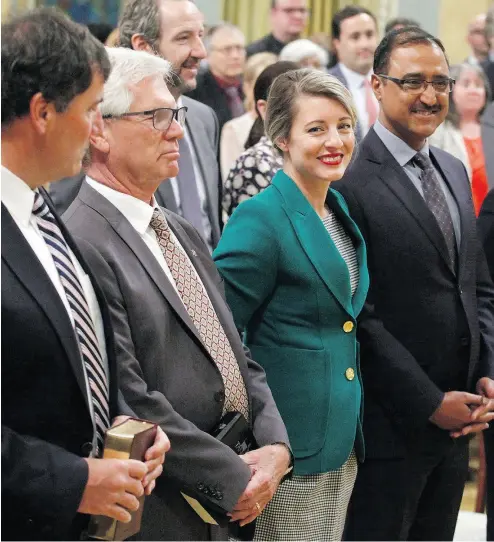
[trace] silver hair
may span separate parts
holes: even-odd
[[[130,49],[118,47],[120,48],[106,48],[112,68],[110,76],[104,86],[104,96],[100,108],[102,115],[118,115],[129,112],[134,96],[130,86],[137,84],[147,77],[158,75],[163,77],[165,81],[169,80],[171,72],[171,64],[162,58],[143,51],[135,51]]]
[[[324,68],[328,64],[329,56],[327,52],[320,46],[308,39],[297,39],[287,44],[282,50],[279,56],[279,60],[284,61],[290,61],[298,63],[309,57],[316,56]]]
[[[353,129],[355,129],[357,118],[355,106],[350,92],[337,78],[322,71],[311,69],[299,69],[289,71],[278,76],[271,85],[268,97],[265,121],[265,131],[275,147],[281,152],[278,143],[281,139],[288,141],[296,112],[295,104],[299,96],[322,96],[336,101],[342,105],[348,113],[351,119]]]

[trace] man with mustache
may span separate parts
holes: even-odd
[[[357,158],[336,188],[342,192],[367,244],[371,280],[366,309],[359,324],[362,374],[365,392],[364,429],[366,460],[359,471],[349,513],[346,538],[350,540],[452,540],[468,468],[468,434],[484,430],[494,415],[494,290],[477,235],[469,181],[463,164],[451,155],[429,145],[427,139],[447,115],[449,94],[455,82],[449,78],[449,68],[442,42],[419,28],[406,28],[388,33],[375,51],[372,87],[380,106],[379,118],[362,142]]]
[[[365,135],[376,119],[378,111],[378,105],[371,89],[371,81],[373,57],[378,41],[377,22],[372,12],[363,7],[352,5],[345,7],[334,15],[332,22],[332,29],[333,43],[339,62],[328,72],[336,77],[351,91],[358,114],[357,139],[359,140]]]

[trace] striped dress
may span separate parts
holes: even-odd
[[[357,474],[357,459],[353,450],[346,462],[336,471],[306,475],[295,475],[281,485],[272,500],[257,519],[254,540],[258,541],[265,540],[293,541],[302,540],[341,541],[348,505]],[[331,209],[326,208],[328,214],[322,221],[329,235],[346,263],[348,270],[352,296],[355,292],[359,281],[359,268],[355,249],[343,226]]]

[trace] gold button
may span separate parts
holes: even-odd
[[[355,372],[353,368],[349,367],[345,372],[345,377],[348,379],[346,380],[352,381],[355,377]]]
[[[352,321],[346,321],[343,326],[343,329],[345,333],[349,333],[353,331],[354,325]]]

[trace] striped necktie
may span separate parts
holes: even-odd
[[[72,315],[79,346],[90,388],[99,450],[102,450],[105,433],[110,425],[109,418],[109,394],[107,378],[94,325],[86,298],[67,246],[60,229],[48,206],[39,192],[35,192],[33,211],[39,230],[42,235],[49,250],[63,286]]]

